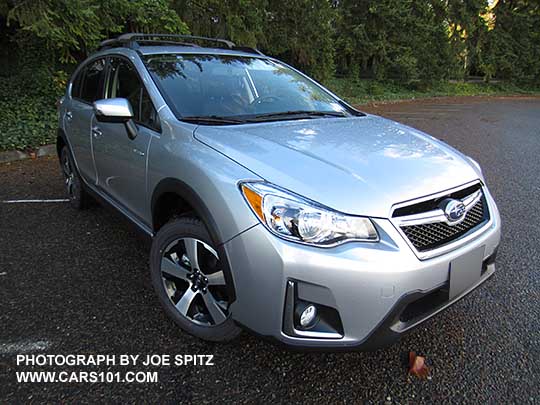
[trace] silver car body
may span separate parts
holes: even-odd
[[[130,59],[140,75],[159,115],[161,134],[141,126],[138,138],[130,140],[116,123],[97,123],[92,106],[70,98],[71,82],[61,105],[59,126],[73,154],[78,170],[86,185],[123,213],[150,236],[155,232],[153,205],[160,191],[166,188],[171,179],[179,180],[201,205],[213,238],[226,254],[233,280],[236,298],[231,307],[232,316],[240,324],[261,335],[273,337],[286,344],[307,347],[376,347],[410,329],[458,300],[490,277],[496,268],[492,262],[487,263],[480,277],[447,301],[409,322],[400,320],[395,311],[411,297],[428,293],[449,283],[451,263],[473,262],[493,256],[500,241],[500,217],[479,168],[471,159],[442,142],[415,129],[373,115],[345,118],[330,118],[220,126],[201,126],[179,121],[164,100],[137,52],[122,47],[94,54],[91,60],[110,55],[121,55]],[[325,248],[304,245],[280,239],[268,231],[251,210],[239,190],[239,184],[247,180],[269,182],[340,212],[371,217],[381,239],[378,243],[352,242]],[[476,184],[480,184],[489,212],[489,221],[473,233],[433,251],[418,252],[404,234],[393,214],[397,208]],[[341,319],[344,333],[323,335],[298,332],[288,325],[287,293],[336,309]],[[264,57],[230,50],[151,46],[140,49],[141,53],[209,53]]]

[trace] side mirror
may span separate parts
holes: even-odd
[[[128,100],[124,98],[114,98],[110,99],[104,99],[98,100],[93,103],[94,112],[98,121],[107,122],[119,122],[124,123],[134,118],[134,116],[132,108]]]
[[[133,121],[134,115],[130,102],[124,98],[112,98],[110,99],[104,99],[98,100],[93,103],[94,112],[97,120],[103,122],[124,123],[127,131],[128,137],[133,140],[137,135],[137,127]]]

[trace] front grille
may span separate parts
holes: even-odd
[[[429,211],[438,208],[440,202],[448,198],[457,199],[461,199],[468,196],[481,189],[481,183],[477,183],[461,190],[455,191],[440,197],[427,200],[423,202],[410,205],[400,208],[396,209],[393,213],[393,217],[399,217],[421,213]]]
[[[402,226],[401,229],[416,249],[420,252],[431,250],[442,246],[459,238],[469,232],[481,226],[489,220],[488,210],[485,207],[485,201],[483,196],[467,213],[464,219],[461,223],[451,226],[444,222],[431,223],[418,225]]]

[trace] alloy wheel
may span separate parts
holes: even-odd
[[[162,254],[161,261],[161,273],[164,287],[167,295],[179,313],[194,323],[207,326],[213,326],[221,324],[227,319],[229,302],[226,286],[226,282],[218,254],[211,246],[196,238],[179,238],[169,244]]]

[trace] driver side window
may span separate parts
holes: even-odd
[[[111,58],[108,78],[106,88],[105,98],[126,98],[130,103],[133,110],[135,122],[148,127],[157,131],[160,130],[158,117],[157,113],[147,92],[134,67],[130,62],[121,58]]]

